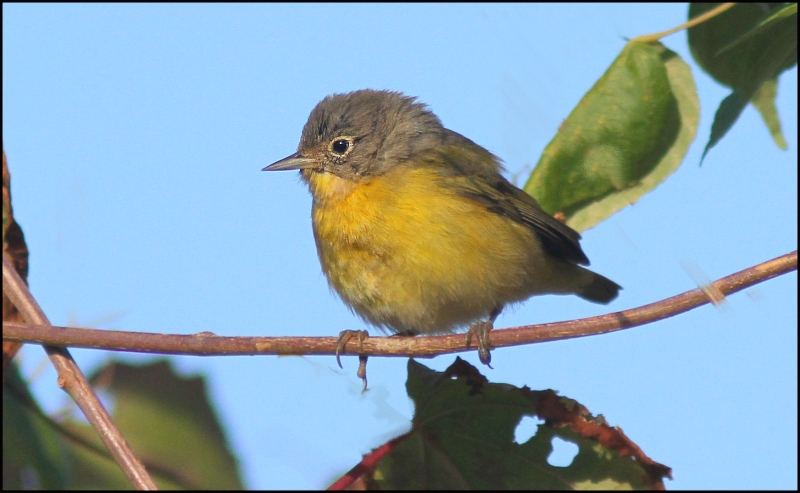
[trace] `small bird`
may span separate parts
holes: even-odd
[[[438,117],[413,97],[392,91],[363,90],[328,96],[316,105],[303,129],[297,152],[262,169],[266,170],[299,170],[313,197],[312,224],[320,263],[329,283],[345,304],[366,322],[393,333],[414,335],[449,333],[469,326],[467,346],[473,333],[478,337],[480,361],[490,363],[488,332],[504,306],[541,294],[574,294],[591,302],[607,304],[616,297],[621,287],[609,279],[582,267],[590,263],[579,244],[580,234],[542,210],[537,201],[502,177],[501,161],[486,149],[442,125]],[[341,334],[339,349],[343,349],[351,330]]]

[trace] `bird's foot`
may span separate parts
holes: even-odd
[[[484,364],[492,368],[490,364],[491,360],[489,334],[493,327],[493,320],[488,320],[475,323],[469,329],[466,335],[466,347],[470,346],[473,335],[476,336],[478,343],[478,353],[480,361]]]
[[[336,360],[338,365],[343,369],[340,359],[340,354],[345,353],[345,349],[348,342],[354,337],[358,337],[359,347],[359,351],[363,351],[363,341],[369,337],[368,331],[364,330],[355,331],[351,330],[345,330],[340,332],[338,339],[336,353]]]

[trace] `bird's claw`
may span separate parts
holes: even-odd
[[[473,334],[476,336],[478,343],[478,353],[480,361],[484,364],[492,368],[490,364],[491,360],[489,334],[493,327],[493,320],[476,322],[469,329],[466,335],[466,347],[470,346]]]
[[[340,354],[344,354],[347,343],[354,337],[358,337],[359,347],[359,351],[363,351],[363,341],[369,337],[368,331],[364,330],[355,331],[351,330],[345,330],[340,332],[338,339],[336,353],[336,361],[340,368],[343,368],[340,359]]]

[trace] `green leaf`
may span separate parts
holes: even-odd
[[[97,372],[91,379],[95,385],[103,381],[109,382],[107,392],[114,403],[113,419],[133,449],[161,488],[208,489],[242,489],[243,485],[239,476],[238,465],[208,398],[204,377],[183,377],[176,374],[167,359],[142,366],[113,362]],[[98,489],[129,488],[130,484],[115,463],[106,457],[102,457],[76,446],[74,479],[71,487],[77,489]],[[99,443],[96,433],[86,425],[72,422],[70,428],[74,432],[82,432],[86,438]]]
[[[777,78],[773,78],[763,83],[756,93],[750,101],[759,112],[771,135],[774,141],[779,148],[783,150],[788,149],[788,144],[783,136],[782,129],[775,102],[777,97]]]
[[[771,35],[769,31],[776,28],[781,29],[785,29],[789,27],[791,22],[796,23],[797,9],[797,3],[792,3],[785,6],[774,11],[770,14],[755,27],[745,34],[723,48],[716,54],[719,55],[738,46],[743,42],[749,40],[753,37],[766,32]],[[783,20],[791,21],[784,24],[775,24]],[[790,28],[787,32],[791,32]]]
[[[567,224],[580,232],[592,227],[624,207],[633,203],[668,177],[681,163],[695,135],[699,119],[699,103],[690,69],[678,55],[658,43],[629,42],[603,75],[579,102],[546,148],[524,189],[535,198],[548,213],[564,213]]]
[[[768,3],[751,4],[741,3],[719,15],[688,30],[688,39],[691,52],[699,66],[719,83],[745,94],[752,95],[764,81],[774,78],[797,63],[797,20],[796,7],[793,15],[787,6],[776,12],[770,12]],[[716,4],[691,3],[688,17],[693,18],[715,8]]]
[[[712,124],[710,137],[701,158],[701,162],[711,148],[715,146],[730,129],[738,119],[748,102],[747,96],[739,92],[734,91],[722,101],[715,114],[714,120]]]
[[[704,151],[703,156],[722,138],[733,125],[748,102],[753,102],[761,114],[776,144],[784,150],[787,146],[781,132],[781,127],[774,101],[777,90],[777,78],[781,73],[797,64],[797,5],[740,4],[707,21],[689,29],[688,36],[690,49],[694,58],[700,67],[718,82],[734,90],[720,105],[716,113],[711,135]],[[688,17],[693,18],[714,8],[715,4],[691,3]]]
[[[370,478],[371,483],[382,489],[531,489],[663,488],[662,478],[669,475],[670,470],[641,454],[635,457],[630,452],[635,447],[619,429],[610,427],[600,418],[595,418],[579,403],[559,396],[551,390],[537,392],[504,384],[491,384],[471,365],[458,358],[446,372],[435,372],[410,359],[407,389],[416,406],[412,429],[401,443],[378,463]],[[554,437],[578,444],[579,452],[570,465],[562,468],[548,463]],[[544,420],[533,437],[522,443],[514,442],[515,429],[524,416],[536,416]],[[611,443],[628,445],[615,449]]]
[[[21,379],[16,365],[12,363],[4,371],[3,400],[3,489],[57,489],[62,490],[67,487],[70,468],[65,444],[60,435],[42,419],[42,412],[29,390],[27,384]]]

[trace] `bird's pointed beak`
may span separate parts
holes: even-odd
[[[313,159],[302,156],[300,153],[295,153],[268,166],[262,169],[262,171],[289,170],[295,170],[317,167],[317,162]]]

